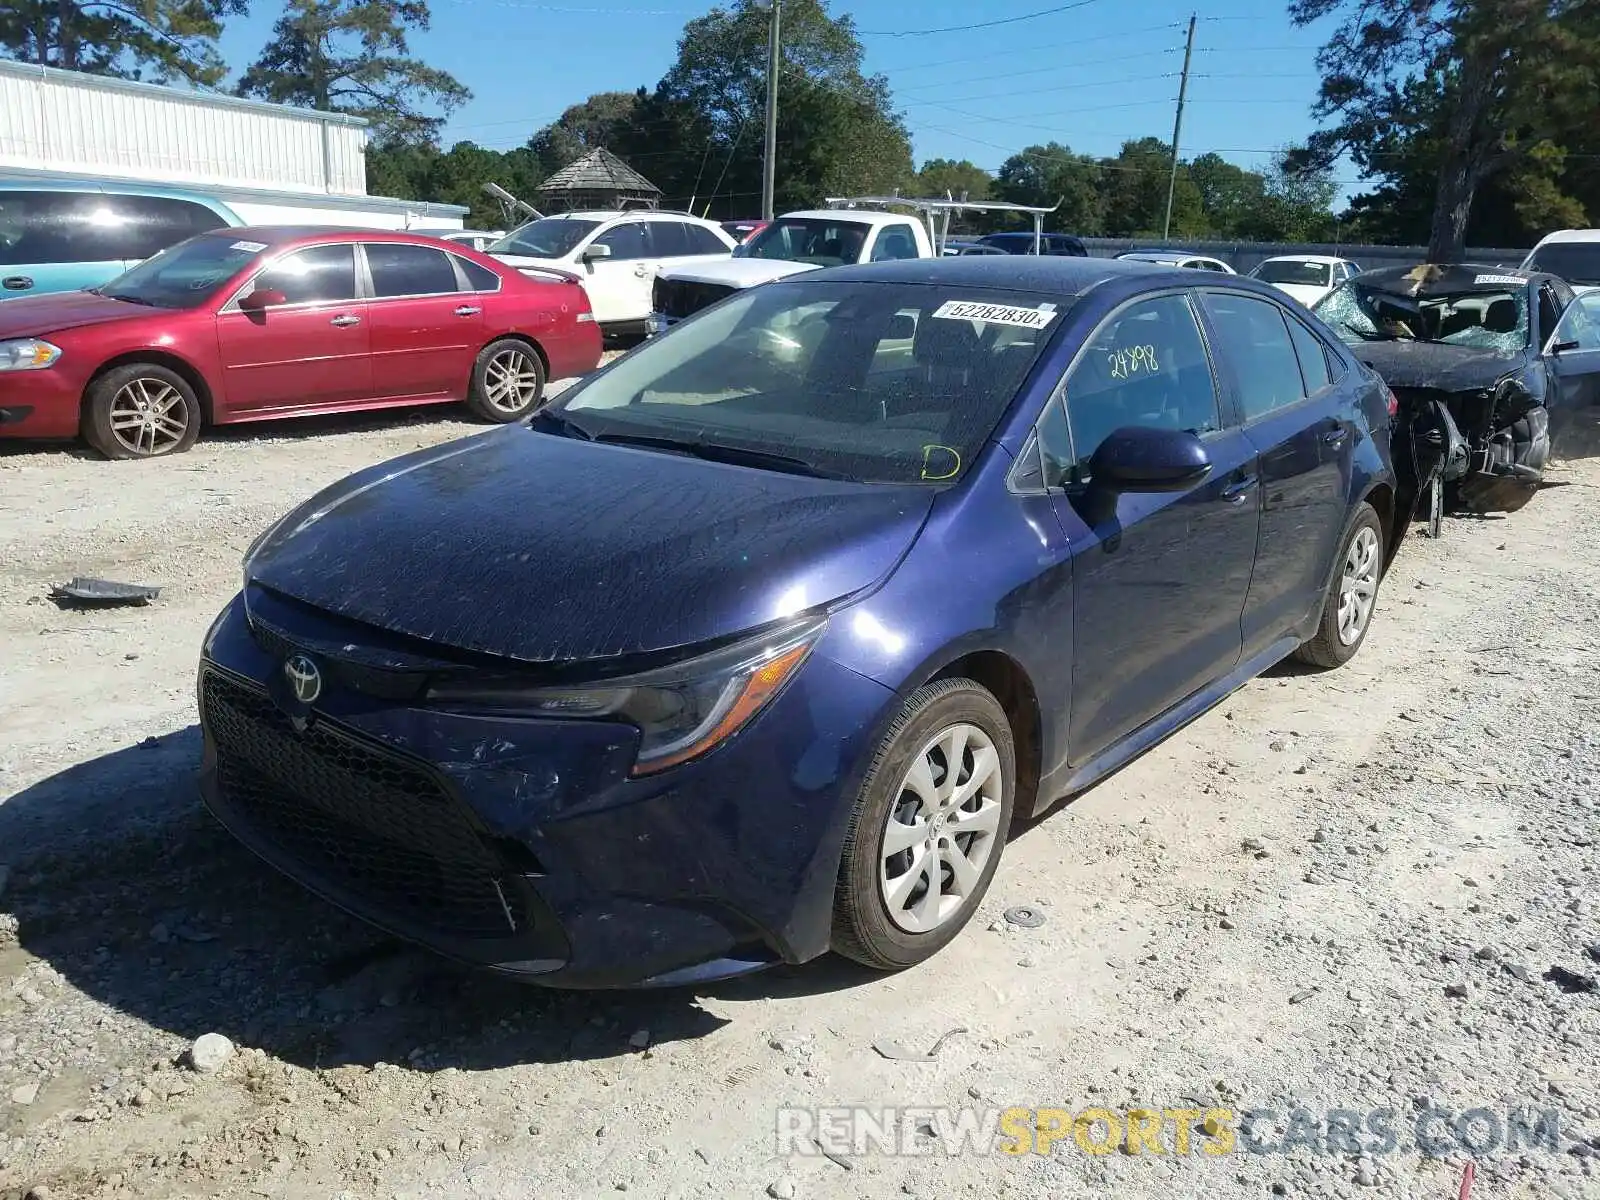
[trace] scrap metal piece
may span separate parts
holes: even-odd
[[[1005,922],[1023,928],[1037,928],[1045,923],[1046,918],[1043,912],[1036,908],[1029,906],[1016,906],[1005,910],[1003,915]]]
[[[872,1048],[885,1058],[898,1061],[929,1062],[935,1061],[941,1048],[952,1036],[969,1032],[966,1028],[960,1027],[951,1030],[939,1037],[928,1053],[923,1054],[908,1050],[898,1042],[887,1040],[881,1040],[874,1043]]]
[[[74,577],[69,583],[55,586],[50,596],[60,607],[83,606],[144,605],[156,599],[160,593],[160,587],[131,584],[88,577]]]

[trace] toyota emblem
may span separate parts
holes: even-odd
[[[320,694],[322,685],[321,673],[313,660],[302,654],[298,654],[285,661],[283,669],[284,675],[294,696],[300,703],[308,705],[314,702]]]

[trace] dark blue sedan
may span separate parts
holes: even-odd
[[[880,969],[904,968],[939,950],[971,917],[996,871],[1014,818],[1034,815],[1126,762],[1286,655],[1337,667],[1363,644],[1396,528],[1387,388],[1307,313],[1253,281],[1108,260],[1007,256],[885,263],[812,273],[738,293],[588,378],[530,421],[375,466],[321,493],[262,535],[246,558],[244,588],[207,633],[199,678],[206,803],[246,845],[315,891],[375,924],[464,960],[553,985],[694,983],[836,951]]]

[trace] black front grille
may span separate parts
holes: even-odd
[[[440,934],[477,939],[507,938],[526,920],[505,867],[476,833],[466,811],[429,769],[368,743],[321,719],[298,733],[265,695],[208,670],[201,681],[201,715],[217,751],[219,798],[230,816],[248,823],[248,832],[284,857],[333,886],[370,901],[378,917],[387,914]]]
[[[681,319],[690,316],[704,308],[716,303],[739,289],[729,285],[663,278],[658,276],[654,282],[653,310],[672,319]]]

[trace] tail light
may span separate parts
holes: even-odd
[[[1388,415],[1392,419],[1399,415],[1399,401],[1392,389],[1385,385],[1386,402]]]

